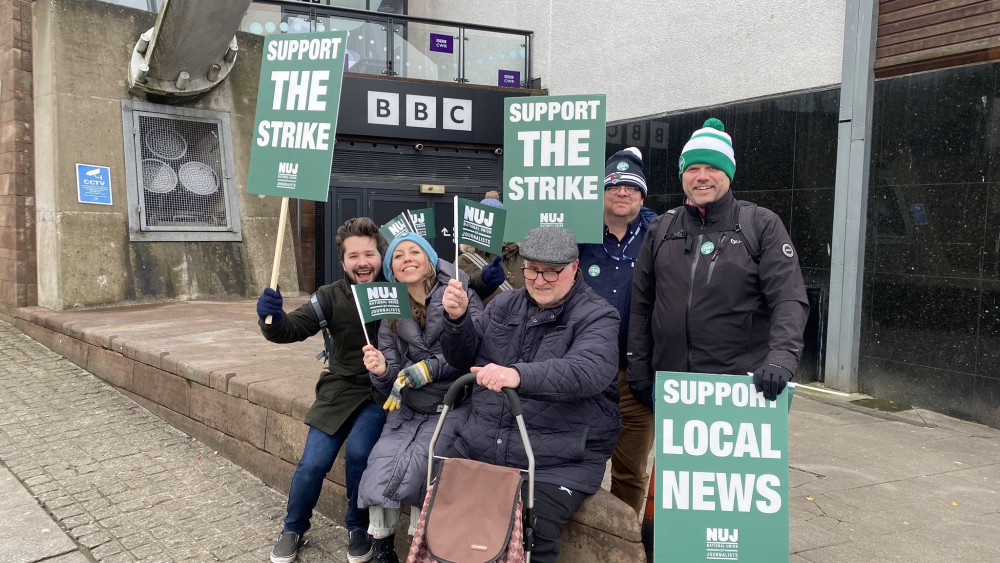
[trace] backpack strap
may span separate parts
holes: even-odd
[[[323,350],[314,357],[328,364],[332,359],[335,351],[335,347],[328,326],[325,313],[323,311],[317,293],[313,293],[310,297],[309,302],[312,308],[315,317],[319,325],[324,338],[325,346]]]
[[[671,230],[679,215],[684,209],[683,205],[669,210],[665,213],[671,216],[669,220],[665,222],[666,226],[661,228],[653,237],[652,259],[652,263],[656,264],[656,259],[659,249],[666,240],[670,240],[682,238],[687,238],[687,234],[684,230],[673,232]]]
[[[754,219],[754,216],[758,206],[755,203],[739,200],[738,216],[734,227],[734,231],[742,233],[742,238],[749,255],[755,264],[759,264],[761,257],[760,243]]]

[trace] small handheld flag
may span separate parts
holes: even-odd
[[[408,211],[396,216],[380,227],[380,231],[388,242],[406,234],[412,232],[416,233],[417,231],[411,223],[407,215]]]
[[[367,323],[388,318],[410,318],[412,314],[409,296],[405,283],[398,283],[383,282],[379,283],[357,284],[351,286],[357,308],[363,323]]]
[[[405,213],[414,232],[424,238],[428,239],[436,237],[434,214],[433,208],[425,208],[427,209],[407,210]]]
[[[477,203],[467,199],[457,199],[457,207],[456,228],[458,244],[467,244],[494,254],[501,254],[507,213],[502,209]]]

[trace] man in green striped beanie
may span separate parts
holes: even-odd
[[[755,387],[766,399],[775,400],[796,371],[803,346],[803,333],[808,314],[808,302],[796,252],[781,219],[772,211],[733,197],[730,187],[737,169],[732,140],[719,119],[711,118],[692,134],[679,156],[679,174],[686,201],[682,206],[669,210],[649,224],[649,233],[638,256],[632,281],[629,329],[627,344],[629,388],[638,401],[653,405],[652,387],[656,371],[744,375],[752,373]]]
[[[692,204],[703,209],[707,203],[718,201],[728,192],[735,173],[736,165],[731,137],[724,132],[724,127],[721,121],[713,117],[705,121],[704,126],[693,133],[690,140],[683,147],[679,161],[680,177],[684,191]]]

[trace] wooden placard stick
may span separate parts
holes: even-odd
[[[278,286],[278,275],[280,267],[283,243],[283,239],[287,218],[289,202],[289,197],[283,197],[280,208],[278,229],[276,237],[276,246],[274,259],[269,287],[276,290]],[[269,326],[272,322],[272,316],[268,315],[263,322]]]

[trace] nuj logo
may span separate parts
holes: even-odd
[[[278,173],[281,174],[297,175],[297,171],[299,166],[298,163],[283,162],[279,162],[278,167]]]
[[[382,299],[393,299],[397,298],[397,289],[394,287],[369,287],[367,290],[368,298],[369,300]]]
[[[540,213],[540,222],[544,224],[558,223],[560,224],[564,222],[564,213]]]
[[[425,213],[410,213],[410,217],[414,225],[421,225],[425,224]]]
[[[396,222],[388,225],[389,230],[395,238],[403,234],[408,230],[405,224],[401,222]]]
[[[738,542],[738,537],[739,533],[738,529],[728,530],[730,529],[716,528],[707,528],[706,533],[706,541],[711,542]]]
[[[487,227],[491,227],[493,223],[495,214],[493,212],[489,212],[471,207],[466,207],[465,210],[464,219]]]

